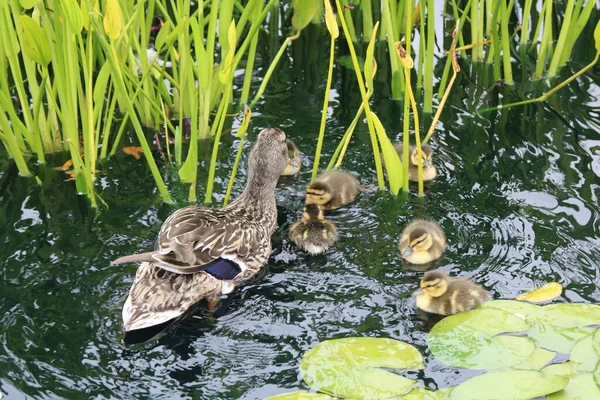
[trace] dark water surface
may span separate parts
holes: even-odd
[[[278,188],[279,226],[273,239],[273,252],[265,277],[227,296],[213,315],[202,310],[169,330],[164,337],[141,345],[127,346],[122,342],[121,308],[134,276],[135,265],[110,267],[110,261],[118,256],[149,250],[162,221],[174,210],[186,204],[187,187],[177,183],[176,171],[161,167],[177,204],[162,204],[145,163],[120,153],[101,168],[97,190],[109,208],[94,212],[61,173],[48,168],[39,172],[44,184],[18,177],[14,166],[2,160],[0,179],[0,392],[8,398],[127,398],[254,399],[298,389],[308,389],[299,376],[299,360],[305,352],[323,340],[352,336],[389,337],[413,344],[424,354],[426,369],[408,374],[427,388],[440,388],[458,383],[477,373],[447,367],[433,359],[426,346],[426,325],[419,318],[410,295],[423,273],[401,263],[396,246],[401,229],[411,218],[426,217],[438,220],[448,235],[449,249],[437,265],[451,274],[471,277],[491,291],[495,298],[512,298],[524,290],[554,280],[566,288],[558,302],[599,302],[600,218],[597,201],[600,194],[600,95],[598,68],[545,103],[479,116],[474,109],[495,103],[498,96],[517,99],[524,93],[544,92],[529,83],[486,94],[477,74],[492,74],[483,65],[465,66],[433,141],[440,176],[426,187],[426,197],[420,200],[412,192],[404,202],[382,191],[361,194],[355,203],[329,215],[339,230],[340,241],[324,256],[310,257],[294,248],[287,238],[287,229],[300,216],[303,200],[299,195],[308,183],[319,123],[326,66],[326,59],[310,66],[284,61],[262,102],[255,108],[250,133],[251,142],[262,127],[281,126],[305,154],[301,174]],[[331,99],[322,165],[326,164],[360,102],[351,73],[339,68]],[[360,125],[343,166],[357,175],[363,185],[376,183],[368,130]],[[217,201],[221,201],[239,141],[227,134],[221,147],[215,192]],[[392,138],[400,137],[402,105],[380,95],[373,106]],[[203,198],[207,162],[202,164],[199,198]],[[239,179],[233,192],[241,193],[246,179]],[[245,177],[246,148],[239,177]],[[386,92],[387,83],[380,82],[379,94]],[[575,71],[589,60],[572,64]]]

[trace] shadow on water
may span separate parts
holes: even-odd
[[[161,165],[177,204],[162,204],[146,164],[120,153],[103,166],[98,177],[98,191],[109,208],[96,214],[59,171],[39,166],[42,184],[20,177],[6,157],[0,157],[0,357],[0,390],[9,398],[153,398],[254,399],[306,387],[297,371],[302,354],[323,340],[352,336],[387,337],[413,343],[424,355],[425,370],[410,374],[431,389],[459,383],[474,374],[445,366],[432,357],[425,342],[431,323],[418,316],[411,296],[424,270],[407,267],[399,258],[397,243],[402,227],[415,216],[438,220],[448,236],[448,250],[436,266],[452,274],[474,278],[499,298],[513,298],[523,290],[555,280],[566,288],[559,302],[600,302],[600,214],[597,207],[600,194],[600,78],[596,72],[585,75],[547,102],[480,116],[474,111],[495,96],[519,99],[523,87],[504,87],[485,94],[476,74],[488,74],[484,66],[462,65],[467,74],[459,79],[433,141],[439,174],[422,200],[412,194],[403,201],[382,191],[361,193],[355,203],[328,216],[338,229],[340,241],[321,257],[310,257],[294,248],[287,238],[288,227],[300,217],[304,199],[300,195],[308,183],[320,117],[324,75],[328,65],[320,58],[281,64],[272,88],[255,108],[249,142],[263,126],[281,126],[303,152],[303,169],[296,178],[282,180],[277,192],[279,226],[273,238],[273,253],[263,277],[227,296],[213,313],[199,308],[189,317],[168,327],[157,339],[134,345],[123,343],[121,308],[135,274],[135,265],[109,266],[115,257],[151,249],[160,225],[173,210],[185,205],[187,188],[177,182],[176,171]],[[332,95],[322,159],[328,161],[360,103],[352,72],[339,66]],[[375,175],[368,131],[364,125],[358,127],[343,165],[365,185],[373,184]],[[399,139],[402,125],[401,105],[379,96],[372,104],[392,138]],[[219,156],[215,192],[221,201],[239,141],[226,135]],[[238,173],[245,177],[248,141]],[[243,191],[244,179],[237,180],[233,195]],[[386,91],[385,77],[378,75],[378,85]],[[322,36],[312,31],[311,41]],[[573,71],[584,62],[574,61]],[[197,192],[203,194],[203,179]],[[311,47],[298,41],[294,46]]]

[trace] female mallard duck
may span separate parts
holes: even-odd
[[[399,249],[404,259],[413,264],[423,264],[428,263],[441,257],[445,249],[446,241],[445,234],[437,223],[428,220],[416,219],[408,224],[402,233],[399,243]]]
[[[287,139],[286,141],[288,152],[288,162],[286,167],[282,175],[285,176],[295,175],[299,172],[301,165],[301,154],[296,146],[291,140]]]
[[[446,274],[439,270],[427,272],[420,282],[420,288],[412,294],[416,299],[416,306],[420,309],[429,313],[444,315],[450,315],[470,310],[491,298],[490,293],[478,285],[467,279],[448,278]]]
[[[323,210],[331,210],[339,208],[353,201],[358,193],[361,189],[355,177],[347,172],[338,170],[324,172],[324,173],[316,177],[306,190],[306,204],[319,204]]]
[[[423,144],[421,147],[422,153],[423,177],[423,181],[433,180],[437,175],[437,170],[432,161],[433,149],[430,145]],[[416,146],[410,144],[409,149],[410,162],[409,165],[409,180],[417,182],[418,180],[418,169],[419,155]],[[397,142],[394,146],[401,160],[403,159],[403,144]]]
[[[265,129],[259,135],[256,143],[249,156],[248,181],[245,191],[228,206],[222,209],[215,209],[197,206],[189,206],[176,211],[164,222],[159,232],[155,251],[118,258],[112,263],[142,262],[137,272],[123,310],[123,318],[126,331],[137,330],[161,324],[184,314],[189,307],[203,299],[211,299],[230,292],[237,286],[257,273],[269,258],[271,249],[270,239],[276,225],[277,213],[274,191],[279,177],[287,165],[287,150],[285,133],[278,129]]]
[[[329,221],[324,218],[323,211],[319,205],[315,204],[305,204],[302,219],[294,223],[290,229],[289,234],[289,238],[300,248],[312,255],[320,254],[326,251],[338,238],[335,226]]]

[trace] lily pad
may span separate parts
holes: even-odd
[[[320,393],[316,393],[304,391],[298,391],[292,392],[284,393],[266,398],[265,400],[300,400],[311,399],[320,400],[334,400],[334,398],[325,394]]]
[[[575,374],[570,380],[567,386],[562,390],[547,396],[547,400],[583,400],[600,399],[600,388],[596,385],[592,373]]]
[[[569,376],[569,377],[576,373],[573,369],[570,362],[558,364],[553,364],[546,367],[541,370],[541,372],[547,375]]]
[[[558,304],[542,307],[528,316],[527,321],[530,325],[529,336],[537,342],[538,346],[555,351],[565,353],[569,353],[573,347],[578,341],[591,334],[596,330],[587,326],[600,324],[600,306],[576,303],[574,304]]]
[[[533,290],[526,293],[516,298],[520,301],[541,302],[548,301],[554,299],[562,294],[562,287],[559,283],[555,282],[550,282],[544,286]]]
[[[569,381],[568,377],[561,376],[545,375],[536,371],[514,370],[508,370],[496,372],[486,373],[470,379],[453,388],[450,392],[449,399],[454,400],[478,400],[485,399],[504,400],[529,399],[550,394],[561,390],[566,387]]]
[[[414,381],[382,369],[387,368],[403,369],[410,368],[423,368],[421,354],[412,346],[401,341],[381,338],[346,338],[326,341],[319,344],[305,354],[300,363],[300,371],[305,382],[314,390],[340,397],[379,399],[402,395],[406,393],[412,388]]]
[[[431,329],[428,339],[428,345],[433,355],[444,363],[455,367],[475,369],[495,369],[509,367],[526,361],[532,355],[536,348],[535,344],[529,338],[517,336],[496,336],[502,333],[524,331],[529,327],[524,319],[493,308],[482,308],[446,317]]]
[[[537,348],[533,353],[524,363],[518,364],[513,367],[514,369],[533,370],[538,371],[542,369],[547,364],[554,359],[556,353],[548,350]]]
[[[415,388],[406,394],[402,396],[402,400],[439,400],[445,397],[443,395],[440,391],[433,391],[421,388]]]
[[[483,308],[492,308],[507,312],[508,313],[513,315],[527,317],[531,313],[538,310],[541,307],[536,305],[513,300],[493,300],[495,301],[484,302],[478,307]]]
[[[600,356],[600,329],[596,329],[596,330],[593,335],[593,347],[597,355]]]
[[[578,372],[593,372],[600,358],[593,348],[593,335],[589,335],[575,344],[571,350],[570,357],[571,366]]]

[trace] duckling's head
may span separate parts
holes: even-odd
[[[331,200],[332,196],[331,190],[329,186],[321,182],[314,182],[307,188],[306,195],[306,204],[315,204],[322,205],[327,203]]]
[[[432,235],[424,228],[417,228],[410,231],[408,235],[408,246],[405,250],[403,248],[402,257],[406,258],[413,253],[424,252],[428,251],[434,244]]]
[[[422,159],[422,164],[424,168],[429,168],[433,166],[432,161],[433,149],[430,145],[423,144],[421,145]],[[410,156],[411,163],[415,166],[418,166],[419,160],[419,153],[416,145]]]
[[[310,204],[305,204],[303,212],[303,220],[324,220],[324,214],[322,209],[319,204],[312,203]]]
[[[436,298],[441,296],[447,291],[448,287],[448,278],[446,274],[441,271],[437,270],[435,271],[431,271],[426,273],[420,282],[420,288],[414,294],[415,297],[423,293],[430,297]]]
[[[299,151],[295,144],[291,140],[287,139],[286,143],[288,151],[288,162],[286,167],[282,174],[282,175],[287,176],[296,174],[300,170],[301,162],[301,156]]]
[[[268,128],[261,131],[255,144],[249,155],[249,169],[250,179],[266,180],[275,182],[285,169],[288,163],[288,149],[286,143],[286,136],[284,132],[277,128]]]

